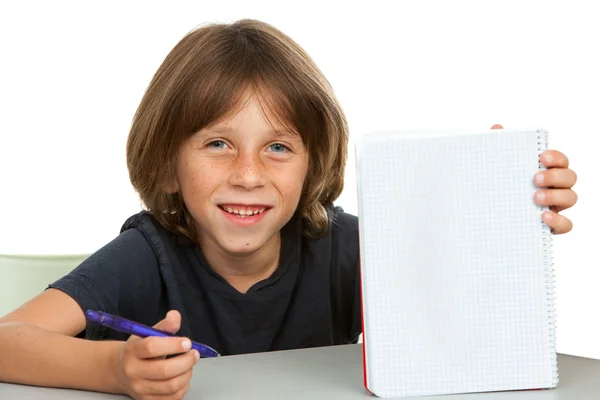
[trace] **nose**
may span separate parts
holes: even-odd
[[[230,184],[247,190],[251,190],[265,185],[266,181],[263,163],[261,161],[259,156],[250,152],[242,152],[244,153],[239,153],[234,162],[233,168],[229,180]]]

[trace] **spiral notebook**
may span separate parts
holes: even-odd
[[[442,132],[382,133],[367,134],[356,144],[360,235],[365,387],[380,398],[554,388],[558,382],[555,330],[554,282],[550,228],[541,221],[541,213],[547,209],[534,203],[534,174],[544,168],[538,156],[548,147],[548,134],[545,130],[515,131],[501,130],[469,133]]]

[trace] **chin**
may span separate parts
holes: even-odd
[[[256,252],[265,246],[268,240],[256,240],[256,238],[249,238],[245,240],[243,239],[237,239],[232,242],[227,242],[221,241],[220,246],[226,253],[232,256],[242,256],[249,255]]]

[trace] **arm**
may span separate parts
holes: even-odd
[[[152,280],[159,278],[151,272],[158,269],[154,254],[140,232],[130,231],[122,234],[113,241],[92,255],[67,276],[52,284],[53,288],[48,289],[13,312],[0,319],[0,381],[51,387],[64,387],[112,393],[126,394],[137,400],[154,399],[162,394],[174,399],[181,399],[188,389],[193,366],[199,356],[196,350],[189,351],[192,343],[184,338],[147,337],[143,339],[132,335],[126,341],[86,340],[73,337],[87,328],[83,310],[89,308],[118,314],[120,303],[130,304],[152,290]],[[172,311],[153,327],[174,333],[180,330],[180,314],[176,311]],[[169,359],[164,356],[180,354]]]
[[[74,299],[59,290],[48,289],[16,310],[0,319],[0,381],[51,387],[65,387],[115,393],[122,393],[115,374],[117,367],[123,342],[111,341],[90,341],[72,337],[85,329],[86,323],[83,312]]]
[[[199,359],[198,351],[191,349],[191,342],[186,338],[149,337],[142,339],[133,335],[126,341],[92,341],[71,337],[85,328],[84,312],[71,297],[56,289],[49,289],[0,320],[0,381],[48,387],[62,387],[110,393],[125,394],[135,399],[153,398],[157,395],[168,395],[175,399],[182,399],[188,391],[193,366]],[[177,312],[170,312],[165,318],[154,327],[173,332],[179,331],[180,317]],[[166,355],[180,354],[167,360]]]

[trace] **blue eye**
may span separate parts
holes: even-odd
[[[210,142],[208,145],[208,147],[215,148],[224,148],[226,145],[224,141],[218,140],[217,140]]]
[[[270,145],[270,149],[275,152],[279,152],[278,153],[288,150],[287,147],[279,143],[275,143],[275,144]]]

